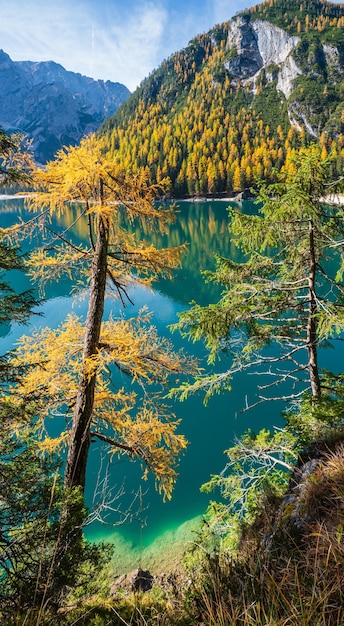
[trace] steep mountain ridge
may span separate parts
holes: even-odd
[[[169,176],[173,196],[238,191],[251,186],[256,178],[275,179],[274,168],[289,167],[293,150],[313,140],[320,141],[326,151],[335,150],[337,156],[336,171],[341,172],[344,158],[344,117],[343,94],[344,68],[344,6],[323,1],[305,0],[300,5],[293,0],[268,0],[193,39],[186,48],[173,55],[148,77],[113,117],[105,122],[101,129],[105,144],[117,162],[134,170],[145,167],[154,182]]]
[[[76,145],[84,134],[96,131],[102,122],[109,116],[113,114],[130,93],[124,85],[107,81],[96,80],[66,70],[60,65],[51,61],[43,62],[14,62],[4,51],[0,49],[0,124],[7,133],[21,131],[33,139],[33,148],[37,161],[43,163],[54,156],[55,152],[63,145]]]

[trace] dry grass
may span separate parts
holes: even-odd
[[[93,598],[85,600],[71,610],[66,609],[57,616],[31,614],[15,619],[10,626],[72,626],[201,626],[344,626],[344,444],[340,443],[332,452],[324,452],[313,471],[305,475],[297,486],[297,499],[285,499],[276,511],[276,502],[270,501],[252,527],[243,536],[238,557],[234,561],[225,552],[211,556],[207,554],[197,562],[179,589],[175,586],[169,590],[157,587],[148,593],[117,595],[110,599]]]
[[[298,486],[298,496],[291,505],[281,506],[278,512],[264,513],[257,524],[253,526],[243,539],[241,547],[241,558],[233,562],[223,556],[216,561],[216,566],[208,560],[199,579],[189,591],[189,613],[192,613],[192,600],[195,620],[192,624],[202,624],[206,626],[338,626],[344,625],[344,444],[340,443],[332,452],[324,453],[315,470],[307,475]],[[267,534],[263,542],[264,528]]]

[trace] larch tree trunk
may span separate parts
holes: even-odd
[[[87,461],[90,443],[90,434],[97,372],[90,374],[85,366],[88,360],[97,353],[104,307],[107,267],[108,239],[108,226],[105,218],[100,218],[92,266],[92,273],[89,304],[87,316],[83,350],[83,369],[78,386],[78,390],[74,412],[65,473],[65,488],[79,487],[84,494]]]
[[[314,228],[313,221],[309,220],[309,239],[310,263],[308,280],[309,300],[309,307],[307,327],[307,340],[308,362],[308,367],[312,396],[315,398],[320,397],[321,393],[320,376],[319,376],[317,352],[317,324],[316,320],[317,304],[315,289],[316,267],[316,261],[314,235]]]

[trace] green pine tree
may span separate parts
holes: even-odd
[[[235,372],[251,369],[270,374],[270,379],[259,392],[259,401],[272,397],[276,385],[290,380],[295,388],[288,397],[299,397],[309,388],[313,400],[320,399],[324,391],[319,364],[318,349],[325,346],[342,332],[344,325],[344,288],[342,282],[344,267],[344,208],[342,203],[324,204],[324,198],[343,188],[343,180],[329,185],[331,158],[322,159],[320,148],[313,146],[302,150],[294,159],[294,167],[274,185],[261,185],[258,200],[261,205],[256,216],[230,209],[229,231],[243,259],[239,262],[217,257],[217,271],[208,274],[208,279],[223,286],[222,296],[217,303],[204,307],[194,303],[189,311],[183,312],[177,325],[183,334],[195,340],[203,339],[209,351],[209,360],[212,364],[221,353],[229,353],[232,359],[227,371],[197,380],[191,387],[184,388],[184,394],[203,387],[209,394],[229,386]]]

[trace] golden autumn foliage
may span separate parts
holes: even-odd
[[[37,169],[34,173],[34,184],[37,190],[28,198],[28,207],[36,214],[28,223],[19,223],[9,231],[7,236],[13,240],[25,237],[37,227],[46,233],[44,244],[33,252],[27,262],[27,268],[32,278],[40,283],[42,289],[48,281],[56,280],[65,275],[69,278],[77,274],[87,280],[93,256],[95,236],[99,219],[107,219],[109,231],[108,272],[116,289],[121,285],[125,290],[131,282],[151,283],[155,276],[170,276],[172,269],[178,265],[184,246],[172,249],[163,248],[158,250],[153,246],[136,240],[134,234],[128,232],[123,224],[123,218],[132,222],[137,221],[153,230],[163,231],[165,226],[175,219],[173,207],[165,209],[154,204],[163,188],[163,182],[159,185],[150,185],[144,172],[129,176],[109,159],[103,156],[100,145],[95,136],[89,136],[82,141],[80,147],[72,147],[58,152],[56,160],[49,162],[44,170]],[[71,243],[68,226],[62,233],[53,231],[50,223],[52,218],[62,219],[69,205],[78,202],[81,206],[75,222],[86,216],[89,233],[89,246]],[[102,187],[100,200],[100,183]]]
[[[91,436],[96,436],[110,444],[112,452],[119,454],[127,453],[140,458],[155,475],[159,490],[170,499],[176,475],[176,468],[180,454],[185,448],[187,443],[183,435],[177,434],[178,420],[168,418],[163,407],[159,408],[158,403],[141,402],[141,407],[137,407],[138,393],[125,384],[127,376],[145,386],[151,383],[165,384],[171,372],[177,374],[191,367],[183,355],[174,352],[169,341],[158,337],[156,329],[150,324],[149,315],[143,312],[137,318],[116,320],[112,319],[103,322],[98,352],[84,364],[86,374],[91,377],[96,371],[97,377],[91,427]],[[17,390],[22,395],[39,397],[40,403],[41,449],[48,452],[68,442],[68,432],[64,431],[55,438],[47,436],[47,420],[59,415],[65,416],[68,427],[72,418],[82,363],[84,324],[75,315],[70,315],[58,329],[45,328],[28,336],[23,336],[19,342],[13,362],[13,366],[30,365],[27,374],[23,376]],[[111,379],[116,375],[114,369],[121,373],[114,386]]]
[[[131,119],[127,120],[125,129],[118,123],[103,137],[104,144],[115,163],[134,173],[144,171],[151,183],[158,183],[165,177],[169,178],[175,195],[193,195],[237,191],[249,186],[258,178],[264,178],[267,182],[275,180],[275,169],[287,170],[292,154],[308,142],[303,129],[294,132],[291,139],[284,139],[281,124],[277,123],[277,128],[264,124],[258,102],[259,85],[255,105],[251,104],[242,87],[236,86],[231,96],[229,79],[223,83],[213,79],[218,66],[225,63],[225,50],[220,47],[213,51],[213,62],[196,74],[182,105],[177,102],[171,106],[168,100],[162,102],[146,101],[141,97]],[[336,149],[342,162],[344,151],[343,136],[326,140],[330,150]],[[273,106],[280,107],[281,113],[276,119],[281,119],[284,105],[275,101]],[[242,106],[235,104],[241,99],[245,102]]]
[[[263,3],[243,12],[245,20],[265,19],[293,35],[300,35],[300,42],[292,56],[304,74],[295,79],[292,94],[287,98],[280,89],[278,83],[278,65],[272,64],[249,76],[239,68],[249,60],[240,56],[244,52],[230,43],[229,22],[217,25],[210,31],[194,38],[186,48],[174,54],[153,72],[110,119],[105,122],[101,130],[104,145],[115,162],[134,174],[143,170],[152,183],[158,183],[168,176],[171,182],[171,192],[174,197],[234,192],[249,188],[259,179],[264,179],[267,183],[276,181],[276,171],[287,171],[294,151],[306,146],[325,128],[327,151],[337,151],[337,161],[333,170],[340,175],[344,156],[343,130],[340,121],[342,97],[342,70],[338,67],[338,75],[316,63],[324,44],[342,49],[343,41],[343,5],[309,0],[303,3],[302,8],[292,0],[276,0]],[[313,38],[305,36],[308,31],[312,32]],[[315,89],[315,75],[318,81]],[[315,59],[314,48],[318,51]]]
[[[44,242],[29,255],[26,264],[29,274],[43,289],[46,282],[57,280],[64,275],[75,280],[83,293],[89,285],[89,304],[85,323],[72,315],[57,329],[46,328],[21,339],[12,365],[27,367],[17,389],[21,396],[38,398],[42,451],[54,450],[61,444],[67,444],[65,487],[84,487],[89,446],[94,437],[108,444],[113,453],[124,454],[139,458],[144,465],[154,473],[159,491],[167,498],[171,497],[179,457],[186,444],[185,438],[176,432],[179,423],[158,400],[159,389],[167,383],[169,376],[194,371],[196,366],[181,354],[175,353],[167,340],[159,338],[147,312],[142,310],[136,319],[103,319],[105,297],[109,291],[120,297],[123,305],[131,302],[129,287],[137,283],[149,284],[157,277],[168,276],[179,263],[184,246],[158,249],[139,238],[125,227],[125,223],[138,223],[145,229],[163,234],[166,225],[175,218],[173,207],[165,209],[158,206],[155,201],[165,184],[149,185],[145,171],[130,176],[103,154],[99,142],[94,135],[84,139],[79,147],[70,147],[60,151],[55,161],[49,162],[44,170],[34,170],[33,180],[36,191],[29,196],[28,205],[33,213],[32,219],[8,230],[8,238],[19,239],[38,228]],[[64,415],[67,428],[55,439],[47,435],[46,419]],[[81,219],[87,220],[88,244],[73,240],[70,230]],[[54,224],[65,223],[65,217],[75,205],[77,209],[72,224],[60,228]],[[155,385],[153,397],[147,392],[151,382]],[[128,386],[130,379],[136,388]]]
[[[326,0],[308,0],[300,3],[288,0],[267,0],[256,5],[250,9],[248,9],[248,13],[261,16],[268,16],[274,18],[277,14],[280,22],[284,23],[285,28],[291,32],[298,32],[315,30],[322,31],[329,27],[341,29],[344,25],[343,12],[344,4],[339,2],[329,2]]]

